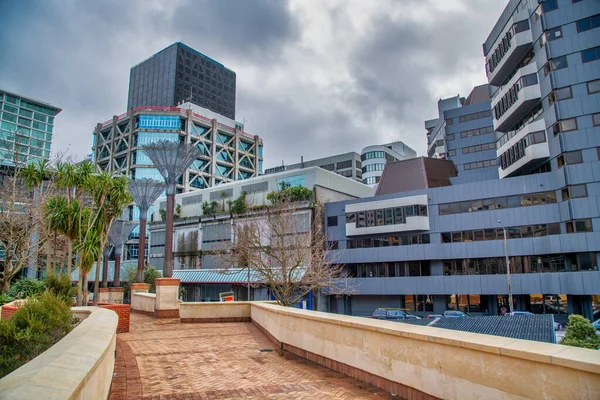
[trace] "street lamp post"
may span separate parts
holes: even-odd
[[[509,303],[509,307],[510,315],[513,315],[514,310],[513,303],[512,288],[511,284],[510,265],[509,257],[508,252],[507,229],[502,224],[500,220],[498,222],[502,227],[504,235],[504,247],[505,253],[507,282],[508,286]]]

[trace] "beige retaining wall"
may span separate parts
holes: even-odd
[[[392,382],[444,399],[583,399],[597,399],[600,393],[600,351],[582,349],[558,345],[404,324],[281,307],[276,305],[254,302],[251,306],[251,319],[286,348],[323,364],[334,364],[338,370],[360,378],[367,374],[371,382],[373,376],[385,386],[393,387]],[[231,304],[225,302],[223,309]]]
[[[137,293],[131,293],[131,309],[135,311],[140,311],[150,313],[154,313],[155,309],[156,298],[156,294],[150,293],[139,292]]]
[[[181,322],[235,322],[250,321],[251,309],[252,302],[197,302],[195,303],[181,302],[179,311]]]
[[[114,368],[116,337],[116,330],[118,321],[117,314],[113,311],[96,307],[74,307],[73,310],[77,316],[87,315],[74,330],[49,349],[25,365],[0,380],[0,398],[9,400],[36,399],[107,399],[109,392]]]

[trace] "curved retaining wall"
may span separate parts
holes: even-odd
[[[285,350],[405,398],[434,399],[465,399],[474,398],[490,400],[525,399],[597,399],[600,392],[600,351],[537,342],[411,325],[296,309],[261,303],[252,303],[250,319]]]
[[[96,307],[72,307],[73,312],[83,320],[65,337],[49,349],[25,365],[0,380],[0,399],[7,400],[38,399],[106,399],[109,393],[114,367],[117,322],[117,314],[113,311]]]

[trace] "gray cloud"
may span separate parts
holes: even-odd
[[[247,119],[247,130],[262,137],[265,144],[265,167],[296,161],[303,155],[305,159],[350,151],[360,151],[364,146],[392,140],[403,140],[422,154],[425,150],[424,120],[436,117],[436,100],[458,94],[467,95],[472,86],[485,82],[481,45],[505,5],[496,0],[415,1],[291,0],[287,2],[275,0],[185,0],[166,2],[160,0],[48,1],[34,0],[0,1],[0,48],[3,54],[0,66],[0,87],[61,106],[64,110],[56,119],[54,151],[67,149],[79,159],[89,152],[94,125],[125,111],[130,67],[175,41],[181,41],[226,65],[237,73],[237,120]]]

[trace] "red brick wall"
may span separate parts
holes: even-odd
[[[129,332],[130,324],[130,304],[111,304],[99,303],[98,307],[112,310],[116,312],[118,316],[118,320],[117,333],[124,333]]]
[[[1,319],[8,319],[16,312],[18,308],[14,306],[10,305],[3,305],[1,311]]]

